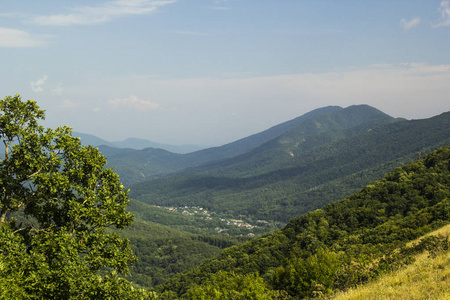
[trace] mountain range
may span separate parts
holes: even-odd
[[[412,120],[392,117],[368,105],[355,105],[346,108],[331,106],[315,110],[299,117],[233,143],[183,154],[151,147],[143,149],[120,148],[113,145],[102,145],[98,147],[108,160],[108,166],[113,167],[126,187],[130,188],[131,203],[129,209],[136,217],[136,224],[123,234],[131,240],[131,244],[139,259],[137,265],[133,268],[130,280],[143,286],[152,287],[185,270],[196,266],[232,245],[238,245],[246,240],[233,240],[236,236],[245,235],[253,236],[295,223],[295,219],[353,194],[384,176],[388,172],[418,159],[438,148],[450,144],[450,112],[426,119]],[[278,233],[270,233],[262,239],[256,238],[254,244],[244,244],[254,250],[265,254],[274,243],[278,243]],[[201,208],[210,212],[214,219],[196,218],[176,212],[188,207],[193,210]],[[257,225],[253,230],[235,229],[220,220],[239,219],[246,223]],[[176,281],[170,280],[163,288],[182,293],[173,286]]]
[[[131,197],[151,204],[167,206],[202,206],[209,210],[237,217],[243,215],[253,220],[259,219],[276,221],[284,223],[295,217],[347,196],[382,176],[391,169],[409,162],[424,154],[450,143],[450,112],[429,119],[415,120],[395,119],[369,106],[361,105],[316,114],[312,117],[304,119],[277,136],[268,138],[265,142],[242,154],[226,158],[228,151],[221,152],[221,147],[203,150],[176,157],[172,155],[162,156],[171,162],[173,167],[170,174],[160,174],[146,181],[131,185]],[[215,158],[208,161],[196,159],[203,153],[214,153]],[[128,174],[116,170],[127,178]],[[230,145],[224,145],[236,151]],[[111,162],[115,163],[114,155]]]
[[[175,153],[187,153],[197,151],[206,148],[203,146],[191,144],[185,145],[177,145],[165,144],[159,143],[144,139],[136,138],[128,138],[122,141],[110,142],[98,137],[94,135],[77,132],[73,132],[72,135],[80,138],[83,145],[100,146],[107,146],[116,148],[127,149],[141,150],[147,148],[154,148],[161,149]]]
[[[347,196],[380,177],[389,171],[439,147],[450,143],[450,113],[445,113],[428,119],[410,120],[392,117],[368,105],[355,105],[345,108],[334,106],[320,108],[251,136],[219,147],[215,147],[184,154],[170,152],[159,148],[146,148],[141,150],[113,147],[106,145],[99,146],[100,151],[107,157],[109,166],[113,167],[126,187],[131,188],[131,196],[135,199],[154,205],[171,206],[197,206],[232,217],[247,216],[247,221],[260,219],[284,223],[295,217]]]

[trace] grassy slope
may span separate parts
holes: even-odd
[[[435,257],[430,257],[428,251],[415,256],[416,260],[414,263],[403,268],[383,276],[374,281],[349,290],[344,292],[339,292],[328,300],[387,299],[450,299],[450,252],[441,253]],[[450,236],[450,224],[430,233],[434,235]]]

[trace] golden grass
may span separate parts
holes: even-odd
[[[450,252],[438,254],[435,258],[429,257],[428,253],[417,254],[415,263],[398,270],[385,275],[372,282],[365,284],[353,289],[338,293],[329,299],[335,300],[348,299],[373,299],[371,300],[409,299],[413,300],[418,299],[450,299]],[[450,234],[450,225],[449,225],[430,233],[434,235],[442,235],[446,236]]]

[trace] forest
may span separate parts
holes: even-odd
[[[228,248],[214,258],[191,270],[175,276],[156,289],[169,297],[173,296],[191,299],[201,299],[201,294],[206,295],[214,290],[224,291],[218,287],[223,283],[226,288],[235,285],[246,288],[238,284],[251,278],[255,285],[260,284],[258,291],[270,297],[305,298],[332,293],[339,289],[345,289],[366,282],[403,265],[411,263],[413,254],[428,249],[448,249],[449,243],[448,238],[427,238],[412,246],[407,243],[449,223],[450,219],[450,147],[443,147],[420,160],[396,169],[351,196],[299,217],[293,219],[283,228],[254,239],[242,245]]]

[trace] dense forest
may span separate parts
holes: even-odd
[[[238,282],[250,280],[256,285],[260,285],[259,291],[271,298],[275,294],[287,297],[301,298],[331,293],[337,289],[344,289],[365,282],[399,266],[410,262],[412,254],[423,250],[428,245],[446,241],[429,240],[406,247],[406,243],[448,223],[450,219],[450,147],[444,147],[413,163],[397,168],[382,178],[346,199],[336,202],[292,220],[282,229],[254,239],[240,246],[231,247],[197,267],[174,277],[157,288],[169,298],[175,295],[192,299],[202,299],[198,295],[213,290],[220,290],[220,285],[224,284],[228,289],[235,284],[243,288]]]

